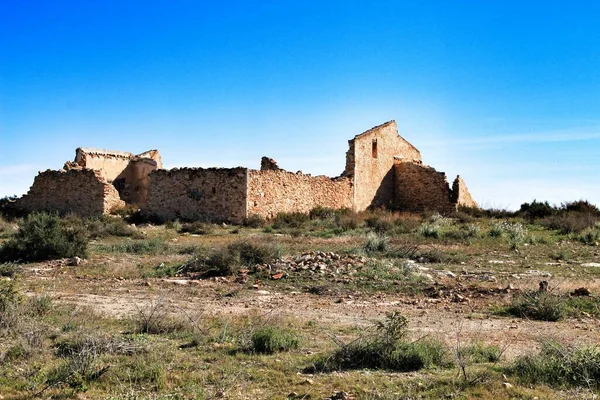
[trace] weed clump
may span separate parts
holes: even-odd
[[[193,259],[184,264],[178,269],[181,273],[194,274],[198,274],[202,277],[223,276],[228,276],[236,274],[239,267],[244,266],[252,267],[257,264],[265,264],[280,256],[279,248],[275,246],[252,242],[245,240],[232,243],[226,247],[214,250],[206,254],[194,257]]]
[[[522,356],[516,359],[513,365],[509,368],[509,372],[515,375],[522,381],[528,383],[544,383],[555,387],[576,386],[597,388],[600,381],[600,349],[596,346],[585,346],[581,347],[561,344],[555,341],[543,341],[539,353]]]
[[[274,326],[266,326],[258,329],[254,332],[251,338],[251,350],[257,353],[272,354],[276,352],[288,351],[299,347],[299,338],[293,331]]]
[[[522,318],[529,318],[534,320],[551,321],[558,321],[565,317],[567,310],[567,306],[564,298],[560,296],[551,293],[540,291],[531,291],[520,294],[516,294],[513,298],[511,304],[506,308],[506,312],[510,315]]]
[[[436,367],[448,367],[452,365],[447,348],[439,341],[429,338],[423,338],[412,342],[407,340],[407,329],[408,321],[404,316],[397,312],[388,313],[385,320],[377,323],[375,335],[361,337],[354,341],[347,344],[339,342],[340,348],[328,357],[319,359],[310,370],[325,372],[340,370],[363,369],[383,369],[402,372],[415,371],[425,368]]]
[[[368,254],[385,251],[388,247],[389,242],[389,238],[382,234],[377,234],[372,232],[368,232],[366,240],[363,246],[364,251]]]
[[[18,260],[31,261],[39,261],[77,256],[87,258],[87,250],[88,235],[83,226],[75,224],[68,224],[57,215],[42,212],[31,214],[23,221],[15,235],[6,241],[0,249],[0,261],[14,261]]]

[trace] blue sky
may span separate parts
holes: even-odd
[[[425,163],[447,173],[451,181],[457,173],[464,177],[475,199],[483,206],[515,208],[535,198],[555,203],[583,198],[600,205],[600,27],[600,3],[596,1],[302,1],[113,1],[91,2],[57,1],[2,2],[0,6],[0,196],[25,193],[38,170],[60,167],[74,156],[75,147],[86,146],[137,152],[158,147],[166,166],[245,166],[257,168],[263,154],[275,158],[284,169],[335,176],[342,172],[348,138],[392,118],[398,122],[400,134],[420,149]]]

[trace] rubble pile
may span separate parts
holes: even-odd
[[[325,252],[318,251],[304,253],[299,256],[289,256],[283,257],[269,264],[263,264],[255,266],[256,271],[269,271],[270,275],[272,279],[280,279],[289,275],[295,274],[322,275],[329,277],[334,277],[340,275],[352,276],[366,265],[369,259],[365,257],[354,255],[342,255],[331,252]]]

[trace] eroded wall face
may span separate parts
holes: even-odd
[[[354,138],[350,146],[351,153],[347,154],[347,164],[344,176],[354,176],[354,211],[361,211],[371,207],[389,206],[393,203],[395,190],[394,185],[394,170],[395,158],[410,162],[420,163],[421,159],[420,152],[407,141],[398,135],[397,124],[393,121],[374,128]]]
[[[331,178],[324,176],[313,176],[288,172],[283,170],[266,170],[262,171],[248,170],[248,215],[259,215],[266,218],[271,218],[280,212],[308,212],[316,206],[322,206],[336,209],[343,208],[352,208],[353,190],[351,178]]]
[[[143,207],[147,202],[147,194],[150,181],[149,174],[157,168],[157,162],[147,157],[142,159],[135,159],[131,160],[126,168],[118,176],[112,183],[117,189],[122,200],[130,204],[136,204]]]
[[[85,168],[96,170],[100,170],[105,178],[110,182],[117,178],[127,166],[134,154],[123,152],[116,152],[108,153],[86,151],[85,149],[77,149],[75,162]]]
[[[459,176],[453,181],[452,192],[452,196],[451,194],[452,202],[459,206],[463,206],[467,207],[478,208],[477,204],[472,197],[463,179]]]
[[[148,197],[146,206],[142,208],[144,214],[158,217],[167,220],[181,219],[186,220],[226,221],[241,223],[246,218],[247,168],[184,168],[168,170],[155,170],[149,176]]]
[[[83,216],[95,216],[109,213],[125,206],[114,186],[106,181],[99,171],[83,169],[82,170],[60,171],[48,170],[37,175],[29,192],[17,201],[16,207],[29,212],[34,211],[40,211],[57,212],[62,214],[73,213]]]
[[[450,199],[451,192],[445,174],[437,171],[431,167],[408,162],[399,162],[394,167],[396,188],[394,204],[394,208],[405,211],[412,211],[416,212],[425,211],[435,211],[443,213],[450,212],[455,208]]]

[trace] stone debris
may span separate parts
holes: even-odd
[[[584,287],[581,287],[574,290],[574,291],[569,294],[572,296],[577,297],[590,296],[591,294],[590,290]]]
[[[341,275],[353,276],[359,270],[363,268],[368,261],[368,258],[354,255],[340,255],[333,252],[324,252],[319,251],[303,253],[299,256],[288,256],[280,258],[272,263],[255,265],[255,270],[260,271],[266,270],[270,272],[271,279],[278,280],[289,276],[295,274],[322,275],[331,277]]]
[[[583,267],[600,267],[600,263],[592,262],[588,263],[584,263],[580,265]]]

